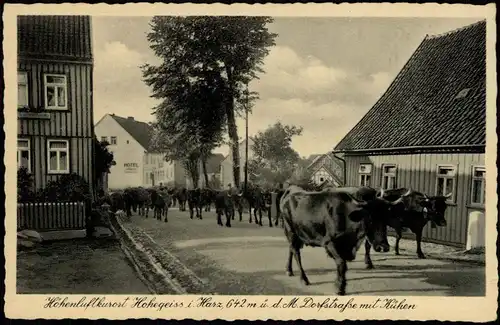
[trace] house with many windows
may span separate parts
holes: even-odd
[[[346,162],[347,186],[368,186],[387,189],[406,187],[431,195],[450,195],[446,212],[447,226],[434,229],[427,227],[424,231],[424,239],[462,246],[466,244],[469,212],[485,210],[486,96],[486,21],[480,22],[440,35],[426,36],[387,90],[369,111],[337,145],[333,151],[342,153]]]
[[[109,189],[120,189],[133,186],[144,186],[146,187],[161,184],[174,183],[185,187],[186,179],[186,174],[184,169],[179,162],[168,162],[164,160],[164,154],[156,151],[151,148],[150,141],[153,131],[151,126],[147,123],[141,121],[137,121],[134,117],[123,117],[113,114],[105,114],[95,125],[95,132],[98,139],[109,143],[108,150],[113,153],[116,164],[110,168],[110,173],[107,181]]]
[[[56,180],[62,175],[74,172],[83,177],[90,185],[93,191],[93,138],[94,134],[92,90],[93,80],[93,58],[91,38],[91,16],[18,16],[17,21],[18,35],[18,138],[17,161],[18,167],[25,167],[32,173],[35,189],[43,188],[50,180]]]

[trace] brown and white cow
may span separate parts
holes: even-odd
[[[284,224],[285,234],[289,243],[289,251],[287,267],[288,276],[293,276],[292,261],[293,256],[301,271],[301,280],[304,284],[309,285],[309,281],[302,266],[300,250],[305,246],[324,247],[328,255],[333,258],[337,266],[337,294],[345,295],[346,283],[347,261],[353,261],[360,246],[366,238],[377,251],[389,249],[384,247],[387,242],[386,233],[386,226],[384,220],[377,220],[366,210],[367,202],[358,200],[350,193],[329,189],[318,192],[308,192],[297,186],[292,185],[285,190],[280,202],[280,208]]]

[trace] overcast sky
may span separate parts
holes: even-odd
[[[302,18],[277,18],[269,27],[271,31],[277,33],[276,45],[265,60],[264,69],[266,73],[251,84],[250,89],[260,93],[260,100],[256,102],[249,120],[249,134],[253,135],[279,120],[287,124],[302,126],[304,130],[303,135],[293,140],[293,147],[303,156],[318,153],[324,153],[332,149],[371,107],[382,94],[416,48],[427,34],[440,34],[475,22],[479,19],[419,18]],[[93,30],[95,66],[94,73],[94,116],[96,123],[106,112],[122,116],[134,116],[136,120],[148,122],[154,119],[150,109],[157,104],[150,97],[150,90],[143,82],[139,66],[145,63],[158,63],[149,47],[146,36],[149,30],[150,17],[102,17],[93,17]],[[238,120],[238,134],[244,138],[244,120]],[[221,147],[215,151],[227,154],[227,147]]]

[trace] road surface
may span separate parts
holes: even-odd
[[[296,276],[290,277],[285,274],[285,266],[288,254],[288,246],[281,228],[270,228],[263,217],[263,227],[248,223],[248,215],[244,215],[242,222],[234,221],[231,228],[217,226],[214,212],[204,212],[203,220],[189,218],[189,213],[174,208],[169,211],[169,223],[133,215],[132,222],[142,229],[163,248],[170,251],[200,278],[211,283],[214,293],[225,294],[302,294],[329,295],[334,294],[335,262],[328,257],[323,249],[307,247],[302,250],[303,265],[311,283],[310,287],[302,285],[299,280],[297,267],[294,260],[293,266]],[[352,295],[415,295],[438,296],[485,296],[485,267],[456,262],[431,259],[418,259],[415,253],[403,251],[401,256],[395,256],[393,251],[386,253],[372,253],[372,259],[375,266],[374,270],[366,270],[363,260],[364,256],[363,246],[358,252],[357,259],[349,264],[347,294]]]

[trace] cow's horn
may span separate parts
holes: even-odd
[[[403,197],[401,197],[396,200],[392,202],[390,202],[390,204],[395,205],[396,205],[402,202],[403,201]]]
[[[382,198],[384,197],[385,192],[383,188],[380,189],[379,197]]]
[[[451,198],[452,194],[453,193],[450,193],[444,196],[447,200],[448,199]]]
[[[366,201],[362,201],[355,198],[354,196],[350,195],[349,195],[354,203],[359,206],[364,206],[368,204]]]
[[[412,191],[410,187],[406,193],[402,195],[402,197],[406,197],[410,195]]]

